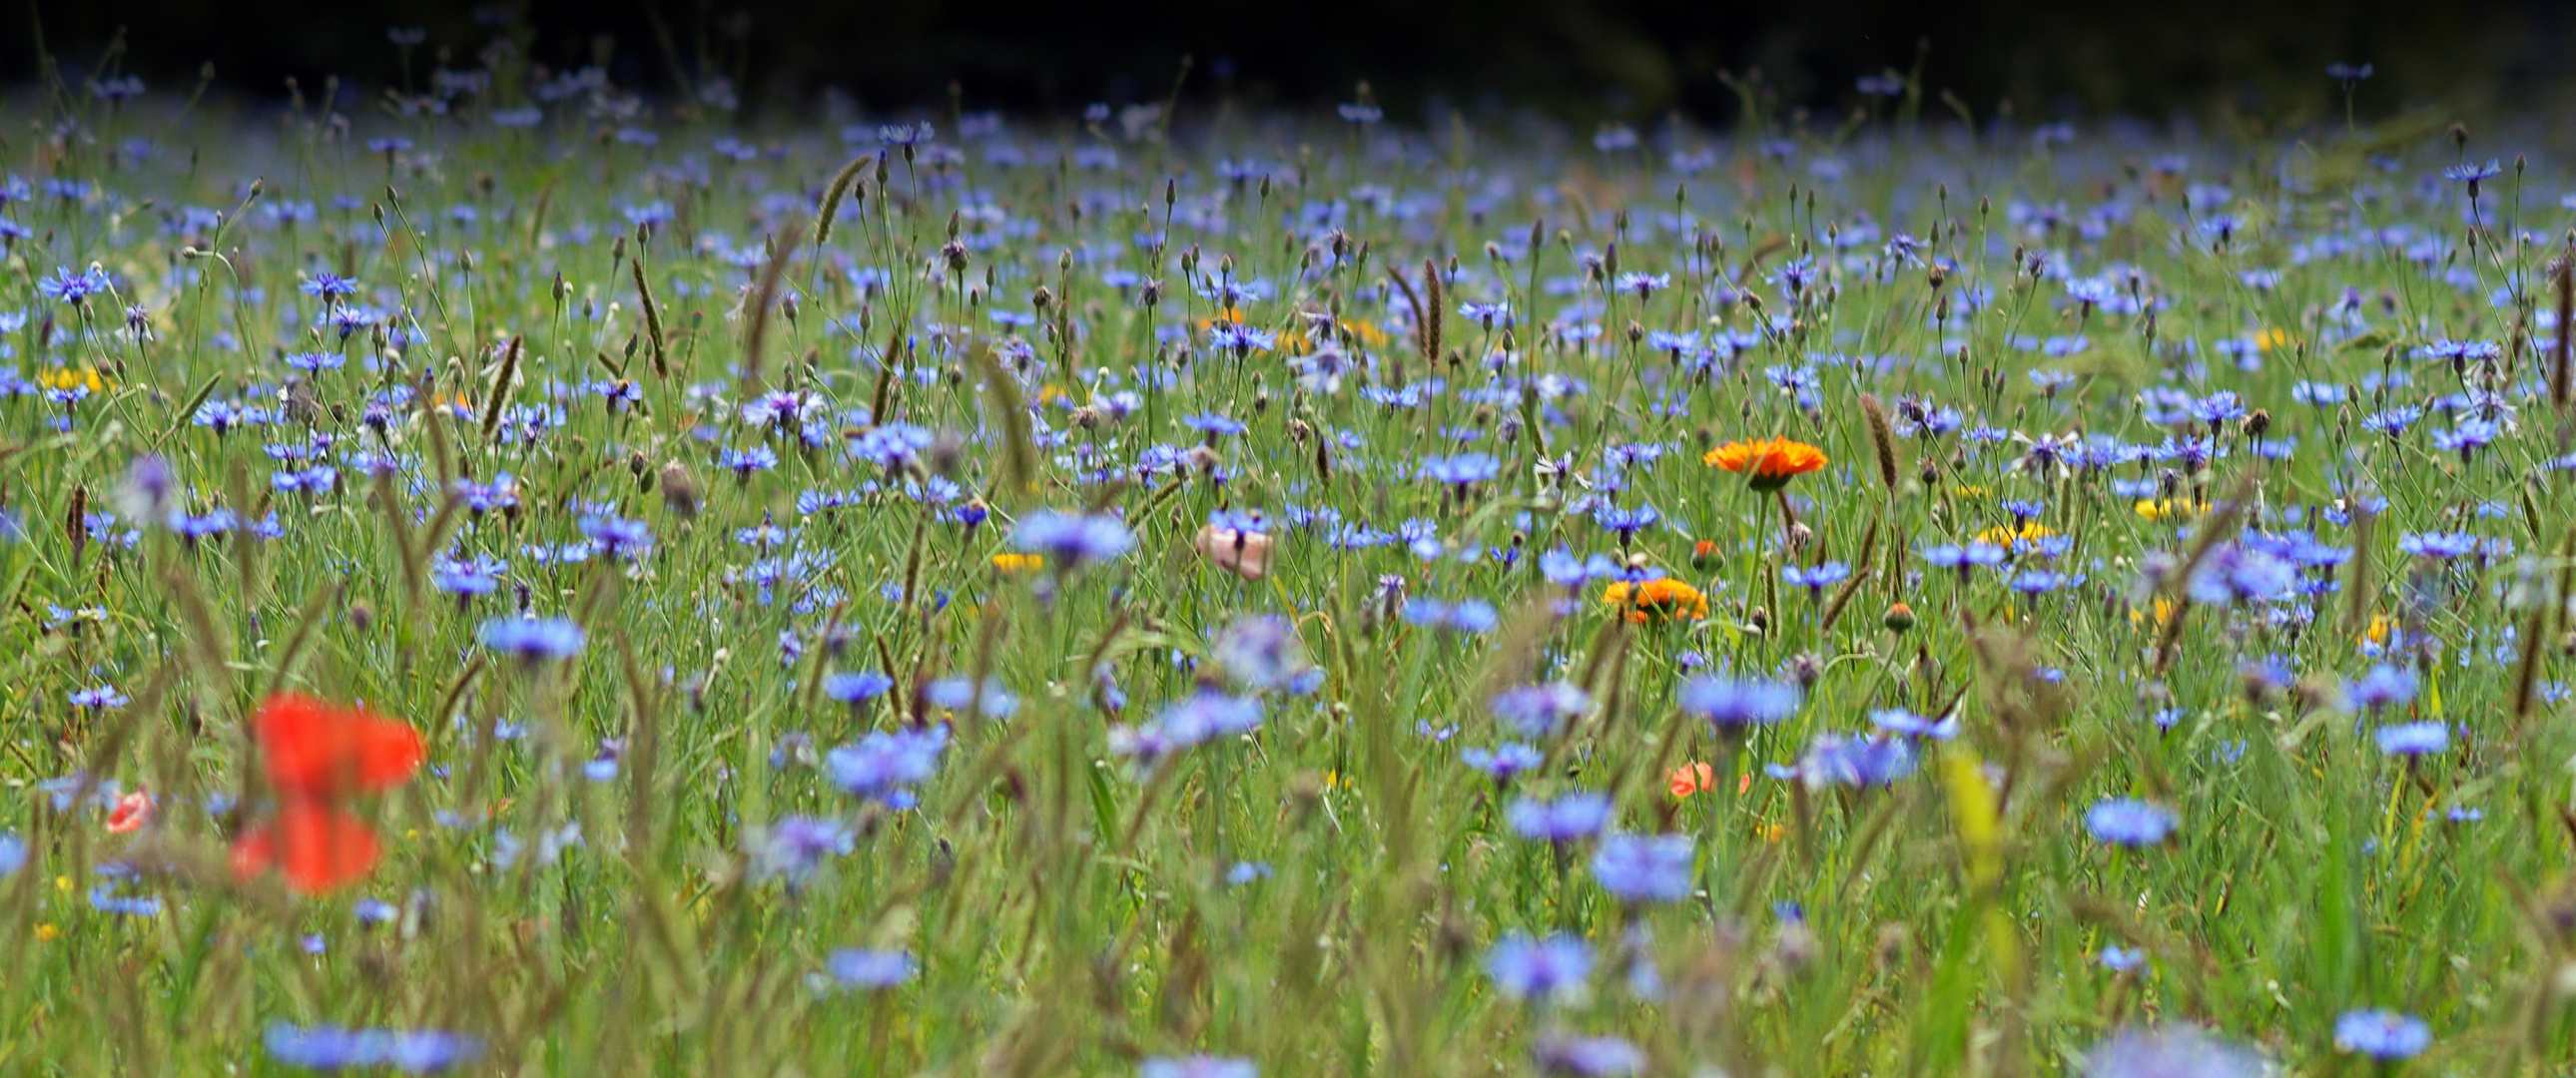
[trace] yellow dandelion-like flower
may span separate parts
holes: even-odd
[[[2147,522],[2187,519],[2198,516],[2201,511],[2201,507],[2185,499],[2149,499],[2137,502],[2134,507],[2135,514]]]
[[[2035,547],[2039,541],[2057,534],[2052,529],[2035,521],[2029,521],[2016,528],[2010,525],[2001,525],[1990,527],[1977,534],[1977,540],[1992,546],[2004,547],[2017,552],[2023,552]]]
[[[992,556],[990,560],[993,568],[999,572],[1013,575],[1034,572],[1044,567],[1044,561],[1042,555],[1027,553],[1000,553]]]

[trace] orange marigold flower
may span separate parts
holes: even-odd
[[[1748,475],[1753,489],[1766,491],[1779,489],[1795,476],[1819,470],[1828,463],[1828,457],[1817,447],[1785,438],[1771,438],[1727,443],[1709,451],[1703,458],[1704,463],[1728,471]]]
[[[1602,600],[1605,605],[1622,611],[1629,622],[1640,624],[1651,621],[1666,622],[1680,620],[1700,621],[1708,617],[1709,607],[1705,597],[1697,588],[1676,579],[1661,578],[1643,583],[1632,602],[1630,595],[1631,585],[1621,580],[1606,585]]]

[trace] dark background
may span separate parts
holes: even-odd
[[[1161,100],[1186,54],[1196,57],[1184,100],[1315,107],[1349,99],[1364,78],[1393,119],[1419,118],[1424,103],[1532,105],[1569,118],[1651,118],[1671,109],[1723,124],[1741,107],[1717,75],[1759,68],[1776,105],[1840,111],[1855,104],[1854,78],[1922,61],[1927,96],[1951,89],[1983,116],[2009,97],[2019,117],[2040,118],[2228,113],[2278,118],[2341,113],[2341,91],[2321,73],[2329,61],[2374,62],[2378,73],[2359,93],[2365,111],[2436,99],[2453,108],[2534,111],[2558,100],[2568,80],[2573,3],[2538,0],[2292,0],[2002,0],[1946,3],[1897,0],[1494,0],[1135,0],[1114,4],[881,0],[837,5],[771,0],[523,0],[512,8],[451,3],[200,0],[19,0],[0,24],[0,83],[23,84],[38,75],[35,29],[74,79],[97,69],[104,48],[125,28],[123,64],[159,90],[187,91],[203,62],[215,63],[218,91],[240,97],[280,97],[291,74],[310,91],[328,74],[371,88],[400,81],[399,55],[384,33],[390,25],[421,25],[431,34],[413,64],[423,74],[443,46],[460,69],[508,22],[529,60],[560,70],[606,55],[618,83],[666,92],[713,73],[732,76],[749,111],[808,110],[825,87],[843,88],[872,110],[945,109],[952,78],[970,107],[1072,110],[1090,101]]]

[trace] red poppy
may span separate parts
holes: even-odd
[[[155,807],[154,799],[148,791],[138,790],[124,796],[117,801],[107,821],[107,828],[110,833],[119,834],[131,833],[139,830],[150,823]]]
[[[384,791],[409,780],[426,753],[419,735],[408,724],[296,694],[279,694],[266,700],[254,718],[253,733],[262,755],[264,773],[278,796],[275,819],[248,828],[233,842],[232,859],[236,874],[247,879],[273,868],[281,869],[290,887],[303,894],[321,894],[364,878],[381,854],[381,841],[347,806],[357,794]]]

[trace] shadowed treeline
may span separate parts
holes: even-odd
[[[311,84],[332,73],[368,86],[399,82],[402,66],[386,27],[412,24],[430,32],[413,59],[416,75],[435,65],[439,48],[466,67],[505,24],[536,63],[575,68],[605,54],[619,82],[668,89],[683,79],[728,75],[748,106],[809,102],[823,86],[843,87],[870,105],[945,104],[950,80],[958,80],[971,104],[1055,108],[1165,96],[1184,54],[1198,59],[1185,92],[1200,98],[1223,92],[1250,103],[1312,105],[1348,99],[1363,78],[1398,116],[1427,101],[1532,103],[1562,113],[1642,117],[1673,107],[1716,120],[1735,114],[1739,104],[1718,73],[1759,67],[1782,106],[1849,107],[1856,77],[1912,66],[1924,41],[1926,91],[1952,90],[1982,114],[2009,96],[2022,116],[2123,111],[2150,115],[2228,107],[2267,113],[2341,107],[2320,69],[2330,61],[2374,62],[2379,75],[2361,89],[2365,107],[2428,98],[2526,109],[2564,80],[2571,22],[2562,5],[2535,0],[2432,4],[2399,0],[2070,4],[2048,0],[1929,5],[1892,0],[1817,0],[1789,5],[1673,0],[1331,0],[1292,4],[1151,0],[1117,4],[998,5],[937,0],[818,4],[781,0],[534,3],[512,10],[435,2],[208,4],[187,0],[117,0],[78,4],[38,3],[45,39],[76,74],[91,70],[121,25],[128,30],[125,62],[160,88],[183,89],[208,59],[233,93],[279,95],[289,75]],[[37,71],[24,8],[12,17],[0,77],[23,82]]]

